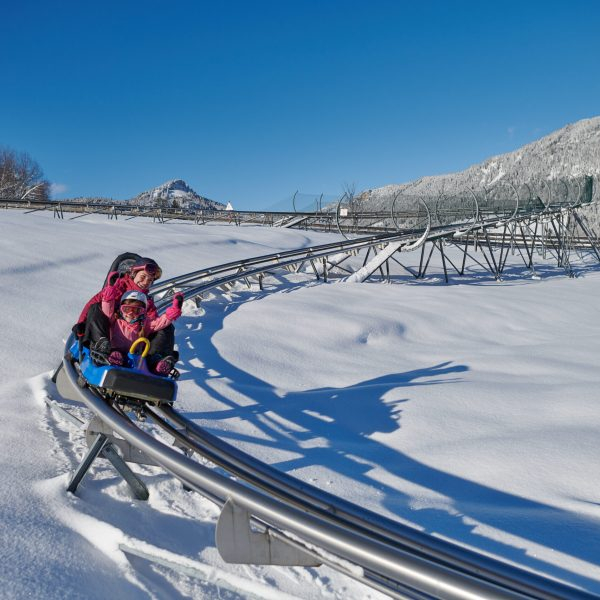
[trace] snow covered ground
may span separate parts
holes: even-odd
[[[179,409],[213,432],[275,466],[389,517],[600,594],[600,466],[598,460],[600,357],[600,269],[588,264],[578,279],[568,279],[557,269],[540,269],[543,278],[510,277],[502,284],[483,276],[444,286],[436,276],[420,284],[345,283],[282,285],[276,293],[245,292],[215,297],[197,309],[187,305],[176,329],[182,358]],[[330,240],[331,235],[269,228],[157,224],[145,219],[112,221],[97,215],[59,222],[49,213],[0,213],[2,360],[0,364],[0,494],[0,597],[117,598],[382,598],[379,594],[328,569],[233,566],[222,562],[213,544],[216,507],[155,468],[138,468],[152,495],[147,503],[131,500],[127,486],[100,460],[74,496],[64,491],[68,478],[86,448],[82,433],[55,416],[42,401],[53,389],[48,376],[61,358],[64,338],[83,304],[97,290],[113,257],[125,249],[157,258],[167,277],[227,261]],[[190,576],[121,552],[122,543],[192,568],[201,576]],[[418,254],[402,258],[415,264]]]

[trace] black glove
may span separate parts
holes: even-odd
[[[184,297],[182,293],[179,292],[174,295],[172,306],[175,307],[180,310],[184,301]]]

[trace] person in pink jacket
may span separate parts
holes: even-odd
[[[87,314],[85,336],[88,341],[93,360],[100,364],[124,365],[126,356],[133,342],[142,336],[150,339],[150,353],[148,359],[148,365],[151,370],[160,375],[168,375],[173,370],[177,357],[163,354],[164,349],[160,348],[161,338],[154,334],[169,327],[181,316],[182,294],[175,295],[171,306],[167,308],[164,314],[153,317],[148,314],[148,297],[142,292],[133,289],[122,293],[118,285],[108,285],[103,289],[100,305],[96,304],[91,307]]]
[[[128,271],[124,273],[120,273],[117,271],[110,272],[107,278],[106,285],[116,286],[121,295],[127,291],[133,290],[141,292],[148,296],[147,313],[150,318],[156,318],[158,314],[152,298],[148,295],[149,287],[162,276],[162,271],[156,261],[150,258],[142,257],[135,261]],[[101,302],[104,288],[88,300],[79,317],[76,326],[85,323],[88,312],[91,306]]]

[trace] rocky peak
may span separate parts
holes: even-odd
[[[181,208],[186,209],[204,209],[223,210],[226,206],[221,203],[207,198],[200,195],[191,188],[184,180],[179,179],[175,179],[166,182],[152,189],[143,192],[131,200],[132,203],[140,205],[157,205],[165,207]]]

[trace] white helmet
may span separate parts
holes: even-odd
[[[127,300],[134,300],[139,301],[143,303],[146,308],[147,306],[147,297],[144,293],[135,290],[131,290],[124,293],[121,298],[120,303],[123,304]]]

